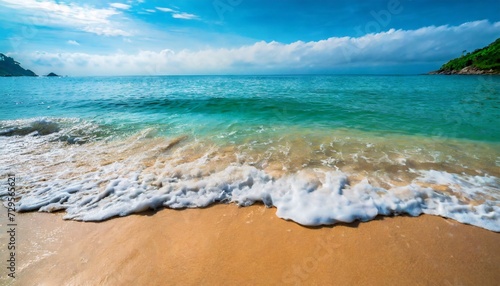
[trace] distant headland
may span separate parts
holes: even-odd
[[[0,77],[16,77],[25,76],[36,77],[39,76],[32,71],[28,69],[24,69],[19,62],[16,61],[12,58],[0,53]],[[50,77],[60,77],[60,76],[52,72],[45,76]]]
[[[500,38],[489,45],[481,49],[478,49],[471,53],[463,52],[463,55],[450,61],[443,65],[439,70],[428,73],[431,74],[458,75],[479,75],[500,74]]]
[[[12,58],[0,53],[0,76],[4,77],[15,76],[37,76],[33,71],[22,68],[19,62],[16,61]]]

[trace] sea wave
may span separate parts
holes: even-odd
[[[485,177],[470,178],[444,172],[419,171],[425,175],[418,178],[409,185],[385,189],[371,185],[367,179],[350,186],[347,174],[340,172],[322,172],[306,171],[276,179],[262,171],[250,166],[231,166],[219,172],[205,176],[156,177],[143,174],[138,170],[113,178],[112,172],[125,166],[112,165],[107,168],[108,179],[91,180],[96,174],[87,174],[85,180],[68,182],[60,181],[49,184],[21,197],[17,205],[19,211],[37,211],[52,212],[62,210],[66,211],[65,218],[86,221],[100,221],[116,216],[123,216],[148,210],[166,207],[176,209],[205,207],[218,202],[236,203],[241,206],[247,206],[257,203],[262,203],[269,207],[277,207],[277,216],[305,225],[328,225],[340,222],[369,221],[379,215],[394,215],[405,214],[417,216],[423,213],[442,216],[495,231],[500,231],[500,208],[497,200],[487,200],[480,204],[474,205],[454,195],[437,192],[431,187],[424,187],[421,183],[429,182],[429,177],[435,179],[442,177],[454,176],[460,181],[495,181],[492,185],[473,184],[469,186],[458,185],[461,190],[472,193],[474,189],[488,187],[498,192],[497,178]],[[452,188],[457,185],[439,185]],[[104,182],[104,188],[97,187]]]
[[[33,136],[31,137],[45,136],[45,139],[51,141],[63,141],[72,144],[82,144],[91,141],[98,140],[110,135],[110,132],[95,122],[74,118],[33,118],[29,119],[22,119],[16,120],[0,121],[0,136],[4,136],[8,137],[15,136]]]
[[[320,157],[314,160],[324,163],[306,165],[301,163],[311,159],[307,153],[304,160],[293,157],[291,142],[278,146],[271,143],[266,148],[282,155],[274,161],[261,150],[250,150],[247,145],[233,146],[217,146],[207,140],[194,139],[184,136],[169,138],[150,136],[155,132],[149,129],[123,139],[110,141],[95,141],[79,146],[66,142],[46,140],[41,137],[56,134],[60,138],[62,127],[59,131],[41,136],[0,137],[5,147],[0,154],[5,165],[0,168],[0,174],[16,172],[21,187],[16,198],[18,211],[66,212],[64,218],[85,221],[100,221],[152,209],[166,208],[201,208],[217,203],[232,203],[242,206],[260,203],[277,209],[277,216],[305,225],[328,225],[341,222],[368,221],[379,215],[397,215],[404,214],[415,216],[422,214],[438,215],[494,231],[500,232],[500,179],[484,172],[473,174],[448,170],[429,152],[433,165],[427,162],[417,162],[401,157],[401,151],[392,160],[389,156],[373,159],[373,154],[366,152],[356,156],[344,152],[344,157],[352,159],[336,167],[335,162],[323,162],[332,156],[324,146],[313,152]],[[297,161],[287,167],[279,162],[284,158]],[[270,161],[258,162],[252,159],[259,156]],[[383,170],[375,167],[393,164]],[[342,152],[338,144],[332,147]],[[364,145],[367,150],[376,148]],[[2,191],[0,197],[8,195]],[[300,166],[294,169],[291,165]]]

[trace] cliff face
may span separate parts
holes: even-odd
[[[452,60],[445,64],[437,71],[430,73],[433,74],[470,74],[474,75],[489,74],[500,74],[500,38],[488,46],[481,49],[478,49],[471,53],[463,54],[462,56]]]
[[[19,62],[16,61],[12,58],[8,57],[1,53],[0,54],[0,76],[37,76],[33,71],[29,70],[27,70],[21,67]]]

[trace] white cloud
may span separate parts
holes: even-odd
[[[360,67],[382,67],[390,65],[398,65],[402,67],[424,63],[441,64],[461,54],[464,49],[471,50],[484,46],[497,38],[500,33],[500,22],[477,21],[455,26],[433,26],[412,30],[391,30],[375,34],[369,34],[358,38],[344,37],[335,37],[319,41],[305,42],[299,41],[287,44],[275,42],[258,42],[254,44],[230,49],[208,49],[196,51],[187,50],[175,51],[166,49],[159,52],[151,51],[143,51],[133,54],[96,55],[81,53],[40,53],[16,56],[23,62],[32,63],[30,66],[50,69],[51,66],[60,67],[58,72],[70,75],[137,75],[170,74],[271,73],[303,73],[319,71],[330,71]],[[40,73],[47,72],[33,68]]]
[[[71,45],[80,46],[80,43],[76,42],[78,41],[73,40],[69,40],[68,39],[67,44]]]
[[[178,19],[183,19],[190,20],[196,19],[200,18],[196,15],[188,13],[177,11],[170,8],[160,7],[154,7],[158,10],[164,12],[171,13],[173,18]]]
[[[131,6],[127,4],[119,3],[111,3],[110,6],[114,8],[125,10],[131,9],[130,8]]]
[[[161,7],[155,7],[156,9],[163,12],[167,12],[172,13],[177,12],[174,10],[169,8]]]
[[[157,11],[153,9],[145,9],[145,11],[150,13],[154,13]]]
[[[128,36],[129,33],[120,28],[118,22],[112,22],[110,18],[121,13],[114,8],[100,9],[85,5],[80,5],[73,3],[67,4],[63,2],[58,2],[51,0],[43,0],[39,1],[33,0],[0,0],[0,4],[16,10],[23,15],[28,16],[37,15],[37,23],[33,24],[38,25],[62,27],[67,27],[100,35],[113,36]]]
[[[179,19],[186,19],[188,20],[195,19],[199,18],[196,15],[187,13],[175,13],[171,16],[174,18]]]

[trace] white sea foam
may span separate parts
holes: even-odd
[[[66,212],[65,218],[86,221],[100,221],[116,216],[123,216],[151,209],[166,207],[175,209],[204,207],[216,203],[233,203],[244,206],[260,202],[270,207],[276,207],[278,217],[306,225],[326,225],[341,222],[368,221],[379,215],[394,215],[405,214],[416,216],[422,213],[441,216],[494,231],[500,232],[500,181],[498,177],[485,174],[471,175],[424,169],[405,171],[412,173],[411,179],[391,183],[389,176],[384,185],[379,183],[387,176],[377,171],[370,176],[357,171],[343,171],[325,156],[318,168],[305,166],[296,171],[288,171],[276,176],[263,167],[245,162],[250,156],[238,152],[237,148],[226,151],[220,148],[212,148],[197,142],[182,145],[183,138],[168,140],[150,137],[150,132],[146,131],[134,137],[114,142],[96,142],[85,145],[69,145],[65,142],[53,141],[52,134],[58,138],[67,128],[44,136],[20,136],[0,137],[1,143],[8,147],[0,152],[0,156],[5,164],[0,167],[0,173],[17,172],[19,181],[17,209],[21,211],[37,211],[52,212],[62,210]],[[290,146],[271,146],[267,151],[291,153]],[[395,166],[404,166],[407,162],[396,157]],[[8,195],[2,191],[0,197]]]
[[[428,187],[421,187],[418,182],[431,182],[453,178],[452,185],[462,182],[468,183],[459,185],[462,191],[473,194],[483,187],[483,182],[488,182],[490,188],[498,193],[497,179],[489,177],[471,177],[433,171],[421,171],[422,175],[411,184],[386,190],[382,188],[372,186],[366,179],[352,186],[348,184],[348,175],[341,172],[310,171],[306,176],[301,172],[274,179],[263,171],[250,166],[230,166],[223,170],[206,176],[193,175],[188,173],[178,176],[160,178],[150,174],[146,176],[137,170],[106,179],[96,180],[91,179],[95,174],[88,174],[88,179],[76,182],[54,181],[23,196],[18,203],[18,211],[31,211],[35,210],[51,212],[64,209],[67,213],[64,218],[87,221],[100,221],[116,216],[122,216],[151,209],[165,207],[178,209],[204,207],[217,202],[232,202],[245,206],[259,202],[276,207],[278,216],[305,225],[327,225],[339,222],[368,221],[379,215],[407,214],[417,216],[423,213],[451,218],[463,223],[471,224],[494,231],[500,231],[500,208],[497,201],[487,201],[478,205],[468,204],[456,196],[439,193]],[[112,176],[114,170],[124,170],[125,166],[114,164],[104,168],[100,175]],[[107,186],[103,190],[96,187],[99,183],[107,180]],[[159,179],[162,183],[160,188],[155,187],[150,183]]]

